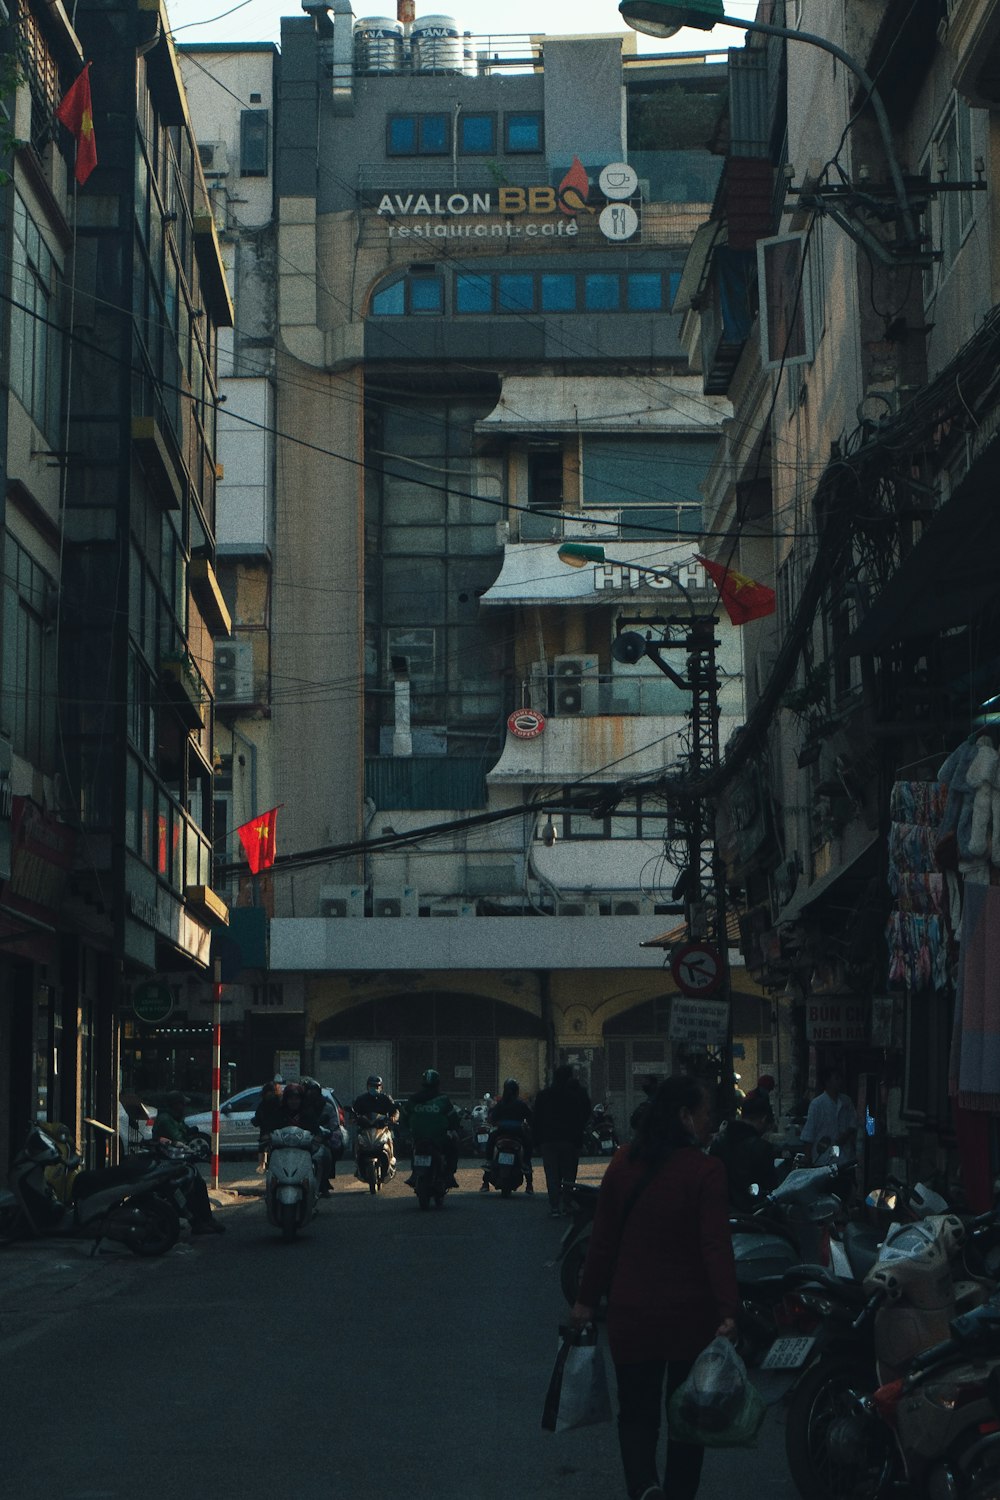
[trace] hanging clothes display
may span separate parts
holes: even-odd
[[[898,781],[893,786],[890,803],[888,884],[895,902],[886,927],[886,941],[889,955],[888,984],[911,992],[947,990],[949,982],[948,966],[950,893],[935,860],[936,835],[946,809],[946,789],[938,782]]]

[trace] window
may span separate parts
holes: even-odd
[[[269,169],[269,110],[242,110],[240,118],[240,174],[244,177],[267,177]]]
[[[387,154],[391,156],[406,155],[444,155],[449,152],[451,143],[450,128],[450,116],[446,113],[390,115],[387,128]]]
[[[62,333],[59,327],[61,278],[59,269],[20,195],[15,192],[13,232],[14,302],[11,307],[10,330],[10,382],[12,388],[38,427],[52,444],[58,444],[62,361]]]
[[[576,277],[565,273],[546,273],[541,275],[541,309],[547,312],[572,312],[576,310]]]
[[[528,479],[528,502],[531,507],[538,507],[550,510],[560,510],[563,502],[563,456],[561,448],[545,448],[529,452],[527,461]]]
[[[498,307],[501,312],[519,312],[534,310],[534,278],[531,274],[511,273],[501,273],[498,277]]]
[[[375,293],[372,299],[371,308],[372,316],[396,316],[403,315],[405,308],[405,281],[401,279],[391,285]]]
[[[496,117],[492,114],[461,114],[459,118],[459,150],[461,154],[472,155],[482,154],[491,155],[495,153],[496,145]]]
[[[925,301],[932,300],[940,284],[958,255],[975,217],[975,194],[946,192],[930,203],[925,220],[925,227],[930,234],[931,248],[941,251],[940,260],[924,271]],[[974,177],[972,134],[972,118],[969,106],[956,93],[949,104],[933,136],[921,166],[921,174],[933,180],[940,177],[947,181],[969,181]]]
[[[54,748],[54,711],[56,686],[55,636],[51,629],[51,605],[56,585],[8,532],[5,545],[3,611],[3,722],[11,728],[13,749],[39,770],[51,769]]]
[[[411,313],[440,315],[443,310],[443,280],[438,276],[414,276],[408,278],[407,283],[409,298],[409,309]]]
[[[675,437],[584,437],[582,457],[583,504],[588,510],[597,505],[628,507],[628,535],[635,535],[642,523],[648,522],[651,532],[697,533],[701,524],[700,483],[706,473],[718,440],[714,437],[679,435]]]
[[[584,286],[585,306],[587,310],[616,310],[620,304],[620,285],[618,273],[589,273],[584,278]]]
[[[635,840],[658,841],[664,838],[668,830],[668,814],[662,800],[652,796],[644,799],[642,794],[637,794],[635,801],[619,803],[611,812],[595,818],[589,813],[562,813],[561,837],[567,839],[597,839],[618,838]],[[574,787],[565,787],[562,792],[568,801],[574,796]]]
[[[660,310],[662,306],[662,278],[660,272],[633,272],[626,275],[626,284],[627,306],[630,311]]]
[[[459,313],[491,313],[493,304],[492,293],[492,281],[491,277],[466,273],[458,273],[455,279],[455,310]]]
[[[444,308],[444,280],[436,274],[411,273],[378,290],[372,297],[371,314],[377,317],[412,315],[442,315]]]
[[[507,113],[505,117],[505,135],[504,148],[507,154],[540,152],[543,148],[542,113]]]

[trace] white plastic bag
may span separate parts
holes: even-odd
[[[728,1338],[716,1337],[697,1358],[687,1378],[671,1399],[668,1410],[668,1423],[671,1436],[677,1440],[703,1444],[711,1447],[752,1446],[767,1410],[759,1393],[749,1380],[742,1360]]]
[[[612,1410],[603,1355],[597,1343],[597,1329],[591,1326],[581,1330],[562,1327],[560,1344],[545,1400],[542,1421],[543,1430],[559,1432],[601,1423],[611,1419]]]

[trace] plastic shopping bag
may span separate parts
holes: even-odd
[[[612,1413],[604,1360],[597,1343],[597,1329],[591,1326],[581,1330],[560,1327],[561,1340],[545,1400],[541,1425],[546,1431],[559,1432],[610,1421]]]
[[[709,1447],[752,1447],[767,1410],[764,1401],[749,1379],[742,1360],[729,1340],[719,1336],[709,1344],[695,1362],[687,1378],[674,1394],[668,1408],[669,1435],[678,1441],[696,1443]]]

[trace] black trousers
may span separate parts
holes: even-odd
[[[568,1141],[546,1141],[542,1146],[540,1151],[550,1205],[554,1210],[562,1207],[562,1183],[575,1181],[579,1164],[579,1148]]]
[[[630,1500],[638,1500],[647,1489],[658,1484],[657,1453],[661,1416],[672,1395],[688,1376],[693,1361],[651,1361],[616,1366],[619,1405],[618,1432],[626,1485]],[[665,1489],[670,1500],[694,1500],[698,1488],[705,1451],[701,1445],[676,1442],[668,1438],[666,1450],[666,1470]],[[666,1374],[666,1392],[664,1400],[664,1378]]]

